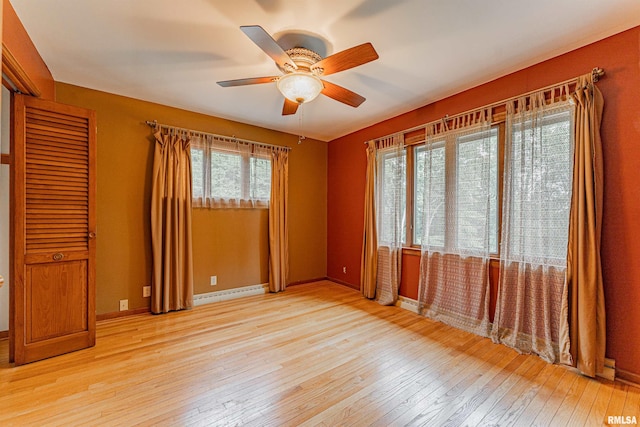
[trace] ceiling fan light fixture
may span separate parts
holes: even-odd
[[[311,73],[298,71],[283,75],[277,82],[277,86],[280,92],[288,99],[299,104],[310,102],[318,96],[324,87],[321,80],[316,76]]]

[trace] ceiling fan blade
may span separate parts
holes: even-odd
[[[324,88],[321,93],[333,99],[353,107],[357,107],[363,103],[367,99],[360,95],[347,89],[324,80],[322,81]]]
[[[217,82],[217,84],[223,87],[228,87],[249,85],[256,84],[269,83],[277,81],[279,77],[277,76],[271,76],[273,77],[268,77],[248,78],[232,80],[222,81]]]
[[[347,49],[327,57],[316,63],[310,68],[313,70],[319,68],[325,69],[321,75],[328,75],[349,69],[369,62],[380,58],[371,43],[365,43],[360,45]]]
[[[286,98],[284,98],[284,103],[283,108],[282,115],[290,115],[295,114],[298,108],[299,104]]]
[[[278,64],[282,69],[286,63],[287,64],[294,69],[298,68],[288,55],[277,43],[261,26],[255,25],[251,26],[241,26],[240,28],[249,38]]]

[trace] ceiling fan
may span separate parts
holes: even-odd
[[[358,94],[333,83],[320,79],[320,76],[325,76],[349,69],[377,59],[378,55],[371,43],[365,43],[342,51],[324,58],[312,50],[300,47],[295,47],[286,51],[260,26],[253,26],[241,26],[240,29],[259,47],[273,59],[284,75],[230,80],[216,82],[223,87],[240,86],[275,82],[278,88],[285,98],[282,114],[287,115],[295,114],[300,104],[312,101],[321,93],[333,99],[353,107],[358,107],[366,99]]]

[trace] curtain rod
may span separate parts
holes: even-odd
[[[580,76],[541,88],[537,89],[512,97],[483,106],[472,109],[450,116],[447,115],[440,119],[435,120],[390,134],[372,139],[374,141],[376,141],[391,137],[398,133],[406,133],[421,129],[434,124],[442,122],[443,120],[448,121],[471,113],[490,108],[492,109],[505,104],[508,102],[524,96],[528,96],[534,93],[543,91],[544,92],[555,88],[564,85],[577,83]],[[592,74],[594,83],[598,81],[605,74],[604,70],[598,67],[592,69]],[[368,141],[364,141],[364,145],[368,143]]]
[[[188,129],[164,124],[159,124],[156,120],[150,121],[148,120],[144,123],[151,127],[158,127],[183,132],[187,132],[199,136],[208,136],[216,138],[221,139],[252,145],[282,150],[290,151],[292,149],[290,147],[282,146],[238,138],[234,136],[226,136],[205,132]]]

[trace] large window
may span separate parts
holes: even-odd
[[[270,197],[271,177],[271,160],[267,154],[257,152],[254,147],[242,146],[238,149],[220,149],[195,143],[191,150],[193,183],[192,187],[194,206],[219,207],[267,207]]]
[[[501,215],[501,178],[505,173],[500,158],[504,141],[498,126],[493,126],[489,132],[452,133],[428,145],[420,144],[407,146],[401,154],[395,152],[381,153],[379,160],[379,190],[378,229],[380,242],[391,240],[393,230],[393,215],[396,210],[403,216],[402,241],[407,246],[419,246],[423,244],[423,236],[428,236],[427,246],[440,250],[469,253],[480,252],[488,240],[489,253],[499,254]],[[511,196],[514,201],[509,209],[511,233],[508,244],[509,257],[538,259],[547,264],[565,263],[566,256],[572,175],[573,122],[570,107],[552,109],[540,117],[542,124],[537,135],[531,133],[527,122],[518,124],[507,130],[513,146],[509,161],[504,167],[511,171]],[[481,178],[489,173],[488,184]],[[489,216],[488,229],[485,223]]]

